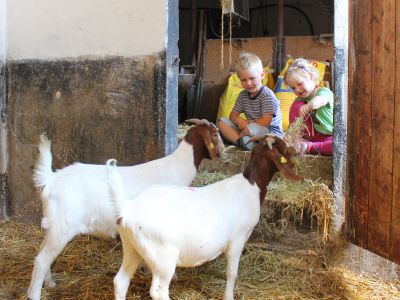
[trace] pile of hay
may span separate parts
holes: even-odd
[[[298,173],[304,176],[305,180],[300,182],[296,182],[285,180],[279,173],[275,175],[269,186],[265,201],[262,207],[260,219],[260,223],[255,229],[253,236],[256,240],[265,241],[273,237],[278,238],[282,236],[285,232],[293,230],[293,227],[300,227],[305,226],[312,230],[317,230],[316,243],[320,243],[325,244],[329,239],[329,232],[332,216],[333,195],[331,190],[332,182],[332,172],[326,169],[331,167],[330,163],[332,159],[313,156],[307,156],[305,157],[298,157],[293,160]],[[231,150],[226,158],[220,161],[212,161],[206,160],[201,165],[200,171],[193,182],[192,186],[204,186],[219,181],[243,170],[248,158],[249,152]]]
[[[316,252],[308,250],[284,251],[277,250],[269,251],[255,245],[248,244],[242,256],[235,291],[236,299],[396,299],[400,298],[399,282],[386,282],[360,274],[354,274],[344,269],[326,268],[323,260]],[[77,238],[67,246],[54,263],[52,270],[57,284],[56,288],[46,288],[42,290],[42,299],[78,299],[82,300],[105,299],[113,299],[113,279],[121,262],[122,255],[120,241],[110,239],[98,239],[86,236]],[[34,259],[44,235],[38,227],[7,219],[0,221],[0,299],[26,299],[25,293],[29,283]],[[171,298],[175,300],[193,300],[222,299],[225,286],[225,259],[221,257],[196,268],[177,269],[178,281],[171,284],[170,289]],[[137,274],[131,283],[127,299],[149,299],[150,279]]]
[[[331,190],[325,183],[306,179],[301,182],[293,182],[285,180],[280,176],[276,176],[275,180],[271,181],[266,199],[268,209],[274,211],[275,217],[279,223],[285,225],[290,224],[302,226],[307,225],[312,229],[316,229],[323,244],[327,242],[329,238],[330,225],[332,217],[333,195]]]

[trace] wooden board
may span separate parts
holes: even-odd
[[[355,243],[363,247],[367,247],[367,232],[368,216],[369,188],[370,159],[365,159],[370,157],[371,104],[371,95],[372,91],[371,80],[372,68],[371,64],[372,48],[370,36],[372,32],[372,27],[370,23],[371,15],[371,4],[372,0],[361,2],[359,1],[355,3],[354,12],[354,19],[353,23],[355,36],[353,36],[354,41],[351,47],[355,57],[352,73],[354,74],[353,87],[352,94],[349,98],[350,115],[349,116],[349,132],[350,136],[349,143],[349,160],[350,164],[349,173],[350,186],[352,189],[352,208],[350,216],[353,226],[352,238]]]
[[[400,31],[400,5],[396,5],[396,47],[395,78],[395,113],[394,132],[393,175],[393,192],[392,205],[391,230],[390,259],[400,263],[400,73]]]
[[[371,156],[370,158],[373,164],[370,170],[370,195],[369,210],[368,233],[368,248],[376,253],[389,258],[390,228],[392,196],[393,144],[394,106],[394,81],[395,75],[394,71],[395,47],[395,4],[395,0],[381,1],[372,1],[372,36],[373,50],[372,54],[373,74],[371,83],[373,87],[372,92],[372,101]]]
[[[349,113],[348,117],[349,133],[348,147],[349,161],[349,212],[347,216],[350,227],[350,237],[354,243],[384,257],[400,263],[400,190],[399,186],[400,160],[400,78],[397,74],[400,70],[400,55],[398,50],[400,46],[400,21],[396,20],[400,15],[400,9],[395,0],[382,1],[362,0],[354,0],[352,10],[350,49],[352,56],[350,60],[351,88],[349,96]]]

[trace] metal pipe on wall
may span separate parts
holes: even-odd
[[[278,15],[277,34],[275,42],[275,75],[278,76],[283,67],[284,61],[285,52],[284,45],[284,0],[278,0],[278,7],[277,5]]]
[[[8,214],[8,153],[8,141],[7,118],[7,71],[6,48],[6,10],[6,0],[0,0],[0,218],[6,217]]]
[[[196,4],[196,0],[192,0],[191,5],[191,17],[192,15],[191,22],[191,46],[193,47],[192,52],[192,62],[191,60],[192,65],[196,65],[196,53],[195,51],[196,39],[197,13]]]
[[[202,94],[202,85],[204,66],[204,50],[206,39],[206,16],[203,9],[202,11],[201,9],[200,14],[198,40],[197,64],[196,73],[196,93],[195,102],[194,115],[197,119],[199,117],[201,112]]]

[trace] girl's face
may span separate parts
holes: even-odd
[[[252,69],[245,70],[241,70],[238,72],[238,76],[241,82],[242,87],[249,92],[250,96],[251,97],[255,96],[258,92],[262,86],[262,80],[264,77],[264,70],[261,71],[254,68]]]
[[[287,86],[295,93],[297,97],[302,98],[307,98],[314,93],[315,90],[317,86],[312,74],[308,73],[309,74],[301,74],[297,72],[293,72],[287,79]]]

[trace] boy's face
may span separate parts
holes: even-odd
[[[241,70],[238,72],[238,76],[241,82],[242,87],[249,92],[249,93],[251,97],[255,96],[262,86],[262,80],[264,77],[264,70],[261,71],[254,68],[253,69]]]
[[[297,97],[302,98],[308,98],[314,91],[316,87],[316,84],[312,77],[312,75],[310,74],[305,75],[294,72],[287,79],[287,86],[294,92]]]

